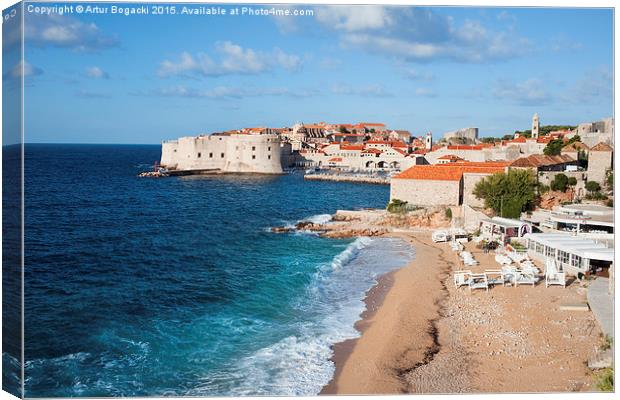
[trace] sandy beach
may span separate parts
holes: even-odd
[[[591,375],[586,366],[588,359],[594,355],[604,340],[591,311],[561,311],[559,305],[586,301],[586,289],[573,282],[565,288],[557,286],[546,288],[543,282],[535,286],[493,287],[488,291],[469,291],[466,287],[455,288],[452,282],[452,271],[462,269],[459,259],[446,243],[435,244],[430,239],[430,231],[397,234],[415,246],[416,258],[409,265],[380,279],[378,284],[369,292],[366,301],[368,308],[357,325],[362,337],[334,345],[335,376],[320,394],[463,393],[593,391]],[[471,243],[466,246],[480,263],[476,270],[498,268],[492,254],[484,254]]]

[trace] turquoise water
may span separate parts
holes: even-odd
[[[139,180],[135,175],[159,157],[159,146],[104,146],[32,145],[26,146],[26,228],[25,390],[28,397],[79,396],[214,395],[316,395],[333,376],[334,366],[330,361],[332,344],[358,335],[353,326],[364,308],[363,296],[381,274],[402,266],[413,257],[413,249],[399,239],[326,239],[307,233],[276,234],[268,231],[270,226],[291,224],[309,218],[322,221],[339,208],[384,207],[389,197],[387,186],[304,181],[302,175],[194,177]],[[61,171],[49,166],[72,165]]]

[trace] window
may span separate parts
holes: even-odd
[[[569,255],[567,252],[559,250],[557,259],[563,264],[568,264],[569,262]]]
[[[268,150],[269,151],[271,151],[271,147],[269,145]]]
[[[256,149],[256,147],[254,146],[252,146],[252,151],[255,151]]]
[[[201,158],[201,154],[199,151],[197,154],[198,159],[199,158]]]
[[[252,155],[252,158],[253,160],[257,158],[256,157],[255,155]]]
[[[270,160],[271,159],[271,155],[268,155],[268,159]]]
[[[213,153],[209,153],[209,158],[213,158]]]
[[[221,158],[224,158],[225,157],[225,153],[221,153]]]

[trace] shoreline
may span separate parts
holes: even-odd
[[[395,281],[394,275],[399,270],[395,270],[382,275],[377,279],[377,283],[367,291],[364,300],[366,308],[354,325],[355,329],[360,332],[360,338],[370,325],[369,321],[376,313],[382,305],[386,295],[392,287]],[[319,395],[333,395],[337,394],[337,382],[341,374],[344,365],[353,351],[356,343],[359,339],[359,338],[348,339],[342,342],[335,343],[332,347],[334,353],[330,359],[335,364],[335,372],[328,384],[324,386]]]
[[[367,308],[355,325],[361,336],[357,338],[334,344],[332,360],[337,368],[330,382],[321,390],[320,395],[347,394],[400,394],[408,392],[405,376],[412,370],[429,362],[438,350],[437,329],[435,324],[441,315],[441,303],[447,295],[442,277],[449,265],[446,260],[440,260],[445,264],[443,268],[437,268],[437,263],[424,267],[425,262],[435,257],[442,258],[443,249],[428,244],[430,232],[421,231],[415,235],[399,234],[387,234],[388,237],[398,237],[409,243],[415,250],[415,258],[401,268],[379,277],[376,285],[368,291],[365,300]],[[422,312],[412,313],[399,313],[400,308],[409,309],[414,307],[420,308]],[[412,332],[407,339],[402,336],[402,325]],[[419,293],[421,297],[412,298],[403,294],[413,291]]]

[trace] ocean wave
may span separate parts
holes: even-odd
[[[331,359],[333,353],[332,346],[337,343],[360,336],[354,325],[366,308],[364,301],[366,292],[375,284],[377,276],[404,265],[411,257],[412,253],[404,251],[407,244],[397,239],[375,239],[360,237],[349,244],[329,262],[319,266],[305,292],[293,301],[298,319],[290,328],[292,332],[276,342],[259,349],[238,360],[223,373],[210,374],[202,379],[200,385],[186,395],[211,395],[218,394],[231,396],[268,395],[308,396],[317,395],[333,376],[335,367]]]

